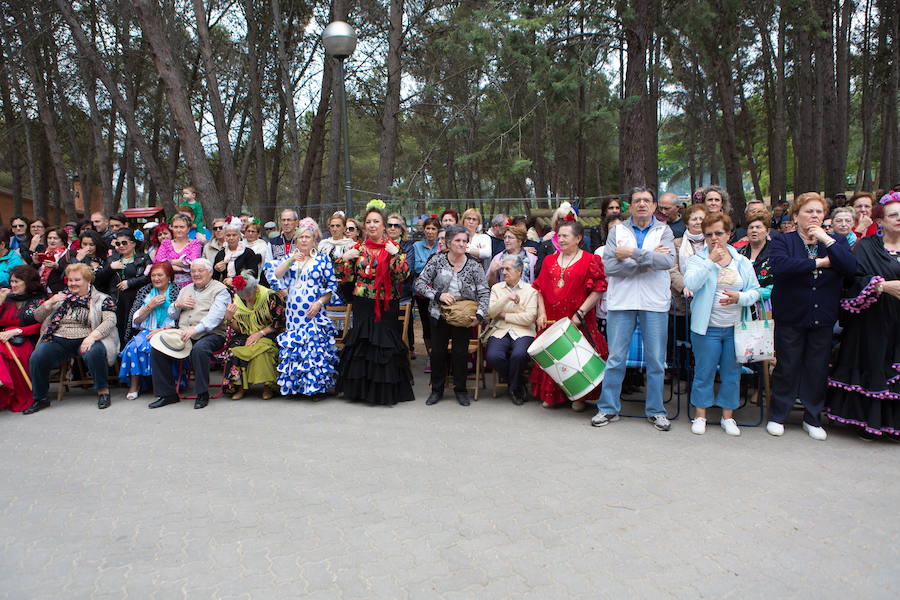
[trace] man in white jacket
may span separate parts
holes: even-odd
[[[664,363],[666,354],[668,313],[671,301],[669,270],[674,265],[675,255],[673,234],[668,226],[653,217],[657,205],[653,192],[645,187],[635,187],[629,193],[630,218],[612,229],[609,233],[602,258],[608,281],[607,300],[607,334],[609,346],[609,357],[597,413],[592,420],[592,425],[601,427],[619,419],[621,386],[625,374],[630,342],[638,322],[643,336],[644,354],[647,370],[645,413],[648,419],[658,430],[667,431],[671,428],[663,402]]]

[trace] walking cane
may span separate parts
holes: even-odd
[[[16,364],[20,372],[28,385],[30,390],[33,390],[32,383],[26,371],[21,363],[19,359],[13,350],[11,345],[7,340],[4,343],[10,355]]]

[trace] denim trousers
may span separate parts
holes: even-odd
[[[721,328],[709,326],[704,336],[691,331],[691,340],[695,363],[695,370],[691,393],[691,405],[700,408],[715,406],[730,410],[738,408],[740,400],[740,367],[736,359],[734,341],[734,327]],[[713,392],[717,370],[720,378],[720,387],[717,395]]]
[[[639,322],[643,336],[647,380],[645,406],[645,415],[649,417],[667,413],[663,403],[664,374],[668,323],[668,312],[663,312],[636,310],[609,310],[607,317],[607,327],[609,355],[600,398],[598,404],[598,412],[613,415],[621,412],[621,387],[625,374],[630,342],[636,326]]]
[[[51,369],[74,357],[80,353],[79,348],[84,339],[70,339],[53,336],[48,341],[40,342],[29,359],[29,369],[32,379],[32,399],[37,400],[45,400],[48,394],[49,386],[49,376]],[[98,341],[85,353],[80,355],[87,367],[94,382],[94,389],[99,390],[107,387],[107,372],[108,366],[105,346]]]

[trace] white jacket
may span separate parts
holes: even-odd
[[[657,312],[668,312],[671,304],[670,276],[668,271],[674,264],[675,258],[674,237],[669,226],[653,218],[642,245],[638,247],[636,237],[632,227],[632,218],[618,225],[610,231],[603,253],[603,262],[608,281],[607,300],[608,311],[623,310],[639,310]],[[631,257],[621,261],[616,258],[614,250],[618,247],[629,247],[635,249]],[[668,247],[668,253],[653,251],[658,246]]]

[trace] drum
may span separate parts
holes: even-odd
[[[588,394],[602,382],[605,372],[606,364],[577,327],[567,317],[557,321],[534,340],[526,351],[535,361],[560,387],[569,398],[574,401]]]

